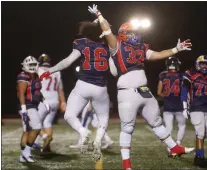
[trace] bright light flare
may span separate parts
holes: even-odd
[[[134,29],[138,29],[141,25],[140,21],[136,19],[131,20],[130,22],[132,25]]]
[[[141,24],[142,28],[149,28],[151,25],[150,21],[147,19],[143,19],[145,20],[142,20]]]
[[[80,70],[80,66],[77,66],[76,68],[76,72],[79,72]]]
[[[150,27],[151,25],[151,23],[149,19],[144,19],[140,20],[136,19],[132,19],[130,22],[132,25],[133,29],[140,29],[138,28],[146,29]]]

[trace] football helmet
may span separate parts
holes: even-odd
[[[118,31],[118,35],[120,39],[129,43],[133,45],[137,45],[141,43],[142,43],[143,39],[142,41],[142,36],[141,36],[130,22],[125,22],[127,23],[122,24],[119,29]]]
[[[22,69],[27,72],[30,73],[36,73],[39,66],[39,63],[36,58],[32,56],[30,56],[26,57],[23,61],[23,63],[20,63],[23,65]]]
[[[207,55],[202,55],[198,57],[196,61],[196,69],[200,72],[204,74],[207,74]]]
[[[179,66],[180,68],[181,63],[177,57],[172,56],[168,58],[165,63],[166,67],[167,70],[169,71],[176,70],[174,71],[179,71]]]
[[[50,68],[51,64],[51,57],[50,59],[49,55],[45,54],[41,54],[38,59],[40,67],[41,66],[49,66]]]

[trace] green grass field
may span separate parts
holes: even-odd
[[[54,125],[54,140],[52,141],[51,148],[54,152],[50,155],[46,156],[40,156],[36,151],[35,156],[37,162],[33,164],[22,164],[18,162],[20,153],[19,142],[22,131],[21,127],[21,123],[19,120],[6,122],[6,125],[2,127],[2,169],[6,170],[11,169],[27,169],[42,170],[67,169],[71,170],[84,169],[122,169],[122,165],[120,152],[119,145],[119,138],[120,126],[119,119],[110,120],[108,131],[110,136],[115,142],[112,148],[103,151],[103,160],[95,164],[92,160],[91,150],[87,155],[81,155],[78,149],[70,149],[69,145],[76,143],[77,135],[62,119],[59,125]],[[167,153],[165,145],[159,141],[148,126],[144,121],[138,121],[133,135],[131,155],[132,161],[133,170],[137,169],[141,170],[150,169],[154,170],[158,169],[179,170],[200,169],[193,166],[193,162],[194,154],[184,155],[180,158],[172,159],[167,157]],[[183,144],[190,147],[194,146],[194,130],[191,124],[189,122],[188,124]],[[173,132],[173,137],[177,136],[176,135],[176,131]],[[177,128],[175,124],[175,131]]]

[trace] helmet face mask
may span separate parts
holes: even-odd
[[[202,55],[198,57],[196,61],[196,67],[197,71],[201,72],[203,74],[207,74],[207,56],[203,55]]]
[[[169,71],[179,71],[179,66],[180,68],[181,63],[178,58],[177,58],[173,56],[172,56],[167,59],[165,65],[166,63],[166,69]]]
[[[22,69],[27,72],[30,73],[36,73],[38,69],[39,65],[39,62],[36,60],[37,59],[32,56],[29,56],[25,58],[22,64],[23,65]]]

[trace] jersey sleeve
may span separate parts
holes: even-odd
[[[17,78],[17,82],[23,81],[24,82],[29,83],[29,79],[30,79],[29,75],[28,75],[24,73],[19,73],[21,74],[18,74]]]
[[[164,73],[162,71],[159,75],[159,81],[163,81],[164,75]]]
[[[82,39],[77,39],[73,41],[73,49],[75,49],[79,51],[80,51],[81,54],[83,49],[84,50],[87,39],[85,38],[80,38]]]
[[[191,75],[190,70],[188,70],[184,73],[183,74],[183,81],[185,79],[189,81],[190,83],[191,81]]]

